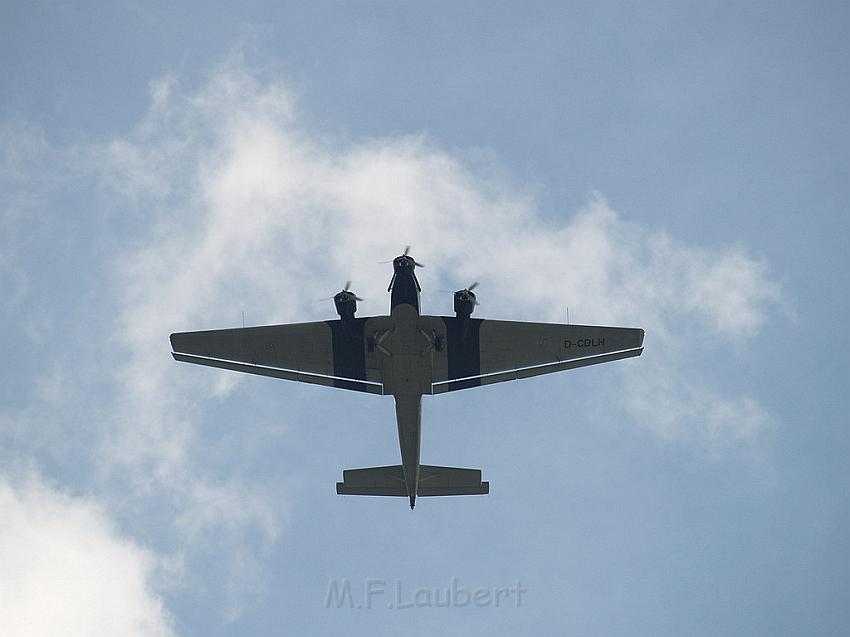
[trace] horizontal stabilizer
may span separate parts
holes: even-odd
[[[481,481],[481,470],[425,465],[420,465],[420,472],[417,496],[481,495],[489,493],[489,483]],[[408,495],[401,465],[347,470],[343,471],[343,482],[338,482],[336,486],[337,494],[344,495],[401,496]]]
[[[337,494],[344,495],[402,496],[408,496],[403,473],[401,465],[343,470],[343,481],[336,484]]]
[[[418,489],[418,496],[480,495],[489,494],[489,482],[481,482],[481,470],[475,469],[457,468],[426,465],[420,465],[420,473]]]

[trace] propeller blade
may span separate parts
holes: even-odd
[[[355,299],[362,302],[364,300],[352,292],[350,292],[350,288],[353,281],[349,280],[345,284],[344,289],[343,287],[342,292],[353,294]],[[324,301],[331,300],[336,298],[337,294],[325,298],[319,299],[319,301]]]
[[[467,287],[461,290],[450,290],[440,289],[439,292],[444,293],[451,293],[453,294],[457,292],[463,291],[472,292],[480,283],[476,281]]]
[[[406,245],[403,253],[404,254],[400,256],[408,257],[411,249],[411,245]],[[425,267],[424,264],[419,263],[410,257],[416,267]],[[383,264],[394,263],[395,259],[391,260],[378,262],[379,264]]]

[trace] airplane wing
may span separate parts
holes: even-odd
[[[440,317],[446,326],[444,355],[434,360],[431,391],[435,394],[530,377],[637,356],[643,352],[644,330],[637,328],[590,326]]]
[[[307,383],[383,395],[383,384],[380,369],[367,364],[364,331],[367,321],[380,321],[382,317],[340,320],[178,333],[170,335],[174,358],[179,361]]]

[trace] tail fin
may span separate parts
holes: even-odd
[[[420,472],[417,496],[481,495],[489,493],[489,483],[481,481],[481,470],[425,465],[420,465]],[[348,470],[343,471],[343,482],[338,482],[336,486],[337,494],[344,495],[402,496],[408,496],[401,465]]]

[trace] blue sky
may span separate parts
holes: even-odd
[[[850,621],[847,393],[847,211],[850,201],[848,9],[842,3],[587,3],[243,3],[106,3],[74,8],[35,1],[0,7],[0,274],[3,368],[0,386],[0,635],[241,635],[431,633],[613,635],[841,635]],[[351,278],[363,315],[387,313],[388,260],[409,244],[422,263],[423,309],[449,315],[452,297],[438,292],[479,281],[480,317],[531,320],[579,322],[645,327],[646,351],[639,359],[423,400],[423,462],[483,468],[490,496],[422,500],[413,513],[398,499],[337,497],[333,487],[344,469],[399,461],[392,400],[178,365],[170,358],[169,332],[249,324],[318,320],[335,316],[327,297]],[[522,604],[428,606],[422,600],[453,586],[490,595],[520,583]],[[387,589],[369,608],[328,607],[328,590],[346,583],[361,606],[368,586]],[[390,608],[398,585],[402,602],[422,601],[420,608]]]

